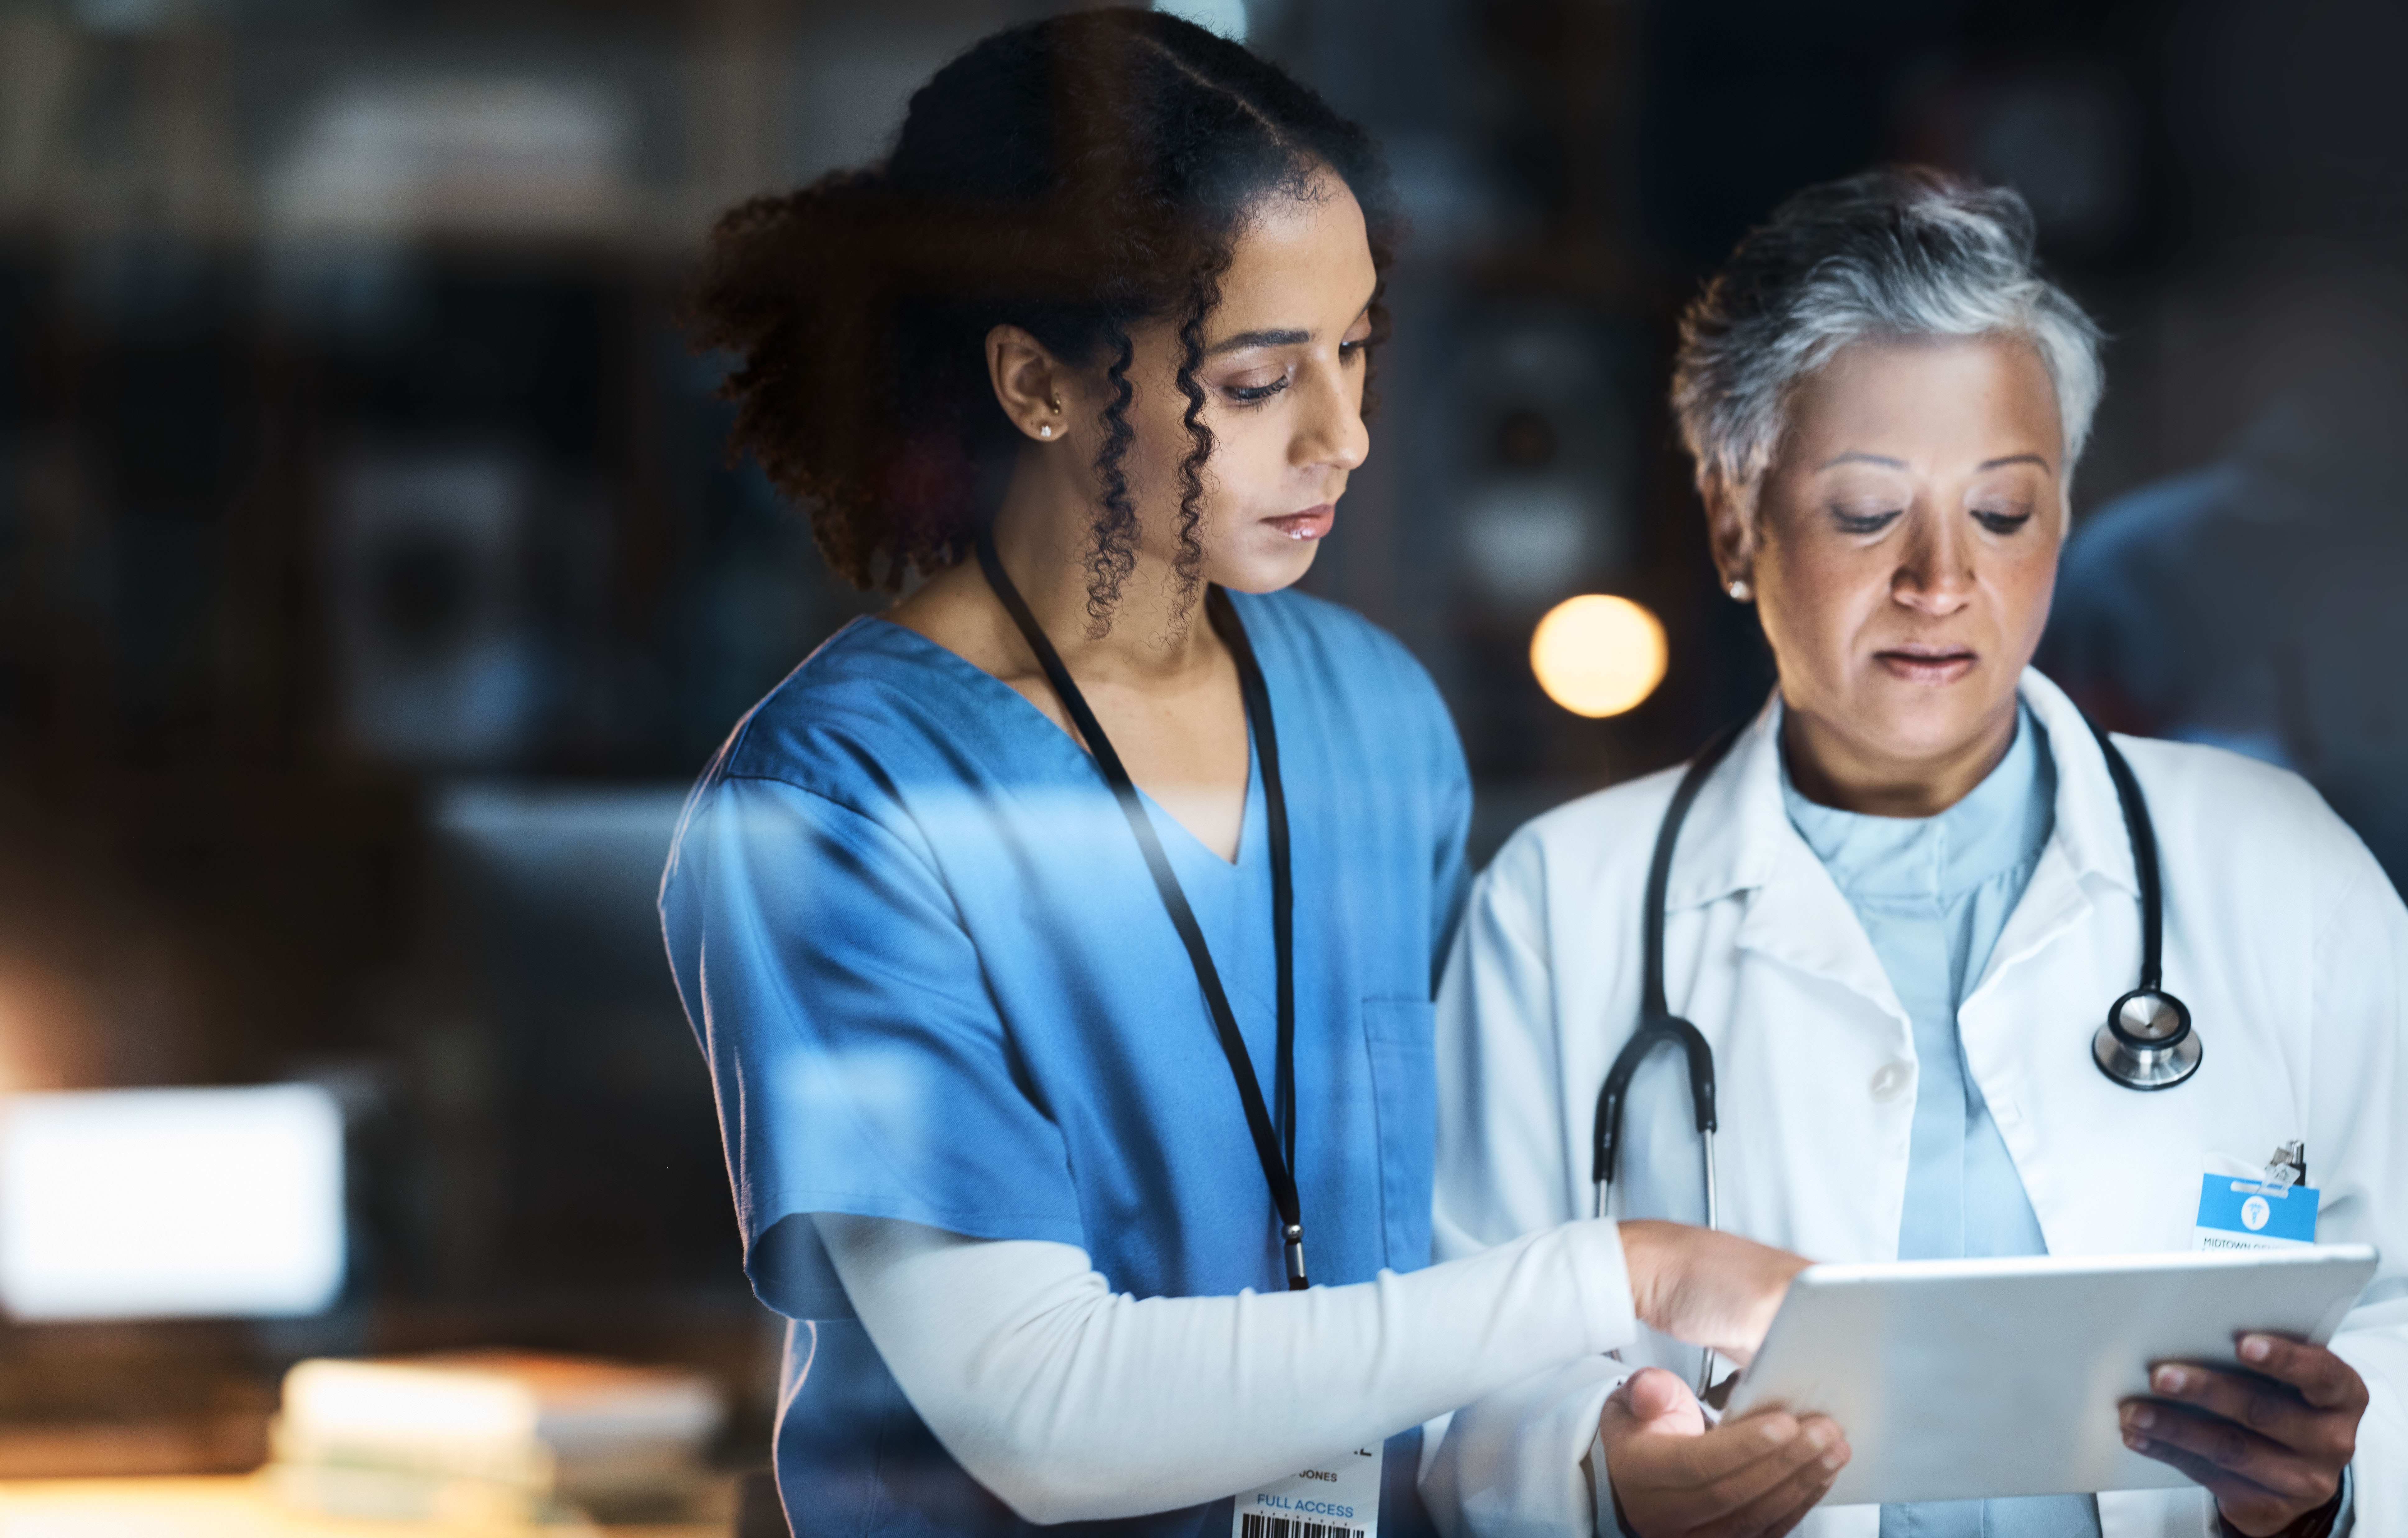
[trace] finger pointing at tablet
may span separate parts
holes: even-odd
[[[2243,1335],[2237,1352],[2248,1372],[2233,1372],[2186,1362],[2158,1364],[2152,1371],[2150,1387],[2159,1398],[2128,1400],[2122,1407],[2125,1439],[2134,1450],[2176,1467],[2214,1495],[2227,1526],[2247,1535],[2273,1534],[2338,1500],[2343,1473],[2355,1452],[2358,1428],[2370,1401],[2365,1383],[2347,1363],[2326,1348],[2265,1334]]]
[[[1625,1531],[1643,1538],[1769,1538],[1790,1531],[1824,1496],[1851,1454],[1841,1429],[1826,1416],[1797,1417],[1776,1410],[1735,1419],[1709,1430],[1697,1400],[1676,1375],[1652,1367],[1637,1373],[1608,1399],[1598,1428],[1605,1466],[1598,1473],[1599,1501],[1612,1500]]]

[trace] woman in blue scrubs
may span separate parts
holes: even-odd
[[[1469,787],[1454,729],[1427,677],[1395,640],[1345,611],[1293,594],[1369,446],[1361,408],[1397,218],[1384,175],[1362,133],[1244,49],[1164,15],[1109,9],[1059,17],[989,37],[922,88],[884,164],[738,207],[716,228],[693,308],[699,339],[734,354],[738,441],[811,516],[823,553],[857,583],[924,577],[888,613],[839,631],[743,720],[692,797],[662,889],[662,913],[679,986],[713,1071],[752,1279],[792,1320],[776,1452],[781,1492],[797,1531],[958,1533],[1097,1519],[1145,1531],[1257,1533],[1268,1516],[1320,1520],[1334,1538],[1407,1520],[1418,1425],[1524,1375],[1635,1339],[1635,1320],[1745,1352],[1798,1262],[1775,1250],[1666,1225],[1570,1224],[1461,1265],[1427,1270],[1433,1127],[1432,970],[1462,897]],[[1845,1453],[1829,1425],[1782,1418],[1737,1476],[1811,1488]]]

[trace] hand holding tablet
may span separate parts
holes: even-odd
[[[1799,1275],[1731,1401],[1731,1417],[1776,1406],[1794,1414],[1826,1414],[1846,1431],[1854,1455],[1826,1500],[1842,1504],[2183,1487],[2219,1451],[2235,1451],[2231,1410],[2248,1414],[2247,1393],[2265,1393],[2261,1410],[2288,1402],[2253,1378],[2298,1374],[2309,1413],[2285,1414],[2241,1451],[2263,1473],[2293,1487],[2227,1513],[2253,1528],[2283,1504],[2311,1511],[2332,1492],[2315,1493],[2315,1470],[2363,1386],[2324,1369],[2340,1361],[2317,1348],[2327,1343],[2377,1266],[2373,1247],[2360,1244],[2275,1252],[1814,1266]],[[2153,1423],[2144,1440],[2173,1442],[2195,1461],[2180,1466],[2144,1455],[2126,1444],[2126,1404],[2146,1398]],[[2178,1392],[2155,1388],[2151,1367],[2180,1363],[2215,1368]],[[2236,1358],[2235,1342],[2256,1334],[2273,1341],[2263,1359]]]
[[[1699,1401],[1672,1373],[1652,1368],[1638,1373],[1607,1399],[1596,1447],[1605,1466],[1599,1499],[1612,1499],[1623,1531],[1635,1534],[1686,1533],[1701,1529],[1745,1538],[1785,1532],[1821,1502],[1850,1455],[1845,1434],[1828,1416],[1794,1416],[1778,1409],[1709,1429]]]
[[[2334,1501],[2355,1448],[2357,1428],[2369,1404],[2369,1390],[2354,1368],[2322,1345],[2253,1333],[2236,1343],[2241,1372],[2189,1362],[2159,1364],[2152,1373],[2149,1387],[2157,1399],[2134,1398],[2121,1407],[2126,1445],[2182,1471],[2214,1496],[2229,1524],[2248,1534],[2273,1534]]]

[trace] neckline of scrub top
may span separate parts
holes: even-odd
[[[1813,802],[1796,788],[1784,752],[1778,755],[1782,790],[1789,819],[1842,890],[1858,897],[1948,899],[2036,862],[2051,828],[2049,776],[2042,773],[2046,734],[2028,707],[2018,704],[2016,733],[2001,761],[1959,802],[1929,817],[1903,818],[1855,812]]]
[[[874,623],[907,650],[929,654],[939,666],[974,688],[999,691],[1076,760],[1081,769],[1107,796],[1111,790],[1095,758],[1077,740],[1018,690],[924,634],[880,615],[865,615],[846,626],[838,635]],[[1261,784],[1259,764],[1250,723],[1247,731],[1248,779],[1241,801],[1240,836],[1234,858],[1226,858],[1202,841],[1187,826],[1139,785],[1137,791],[1158,832],[1169,831],[1201,859],[1202,868],[1233,878],[1246,867],[1259,837]],[[1185,881],[1195,861],[1182,861],[1178,872]]]

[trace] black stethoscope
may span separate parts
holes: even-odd
[[[1639,1028],[1617,1056],[1598,1097],[1593,1132],[1593,1175],[1597,1216],[1605,1215],[1619,1149],[1624,1104],[1630,1083],[1644,1059],[1660,1044],[1677,1043],[1685,1055],[1691,1098],[1703,1149],[1706,1227],[1717,1227],[1715,1076],[1712,1048],[1695,1025],[1670,1013],[1664,985],[1666,904],[1672,855],[1683,825],[1704,783],[1739,740],[1744,721],[1719,733],[1693,760],[1674,792],[1655,844],[1646,887],[1644,920],[1644,980]],[[2186,1005],[2161,986],[2163,902],[2154,826],[2136,777],[2108,734],[2085,717],[2101,750],[2117,794],[2135,861],[2143,919],[2143,962],[2139,986],[2116,999],[2092,1042],[2092,1057],[2102,1073],[2124,1087],[2149,1092],[2172,1087],[2195,1074],[2203,1056]]]

